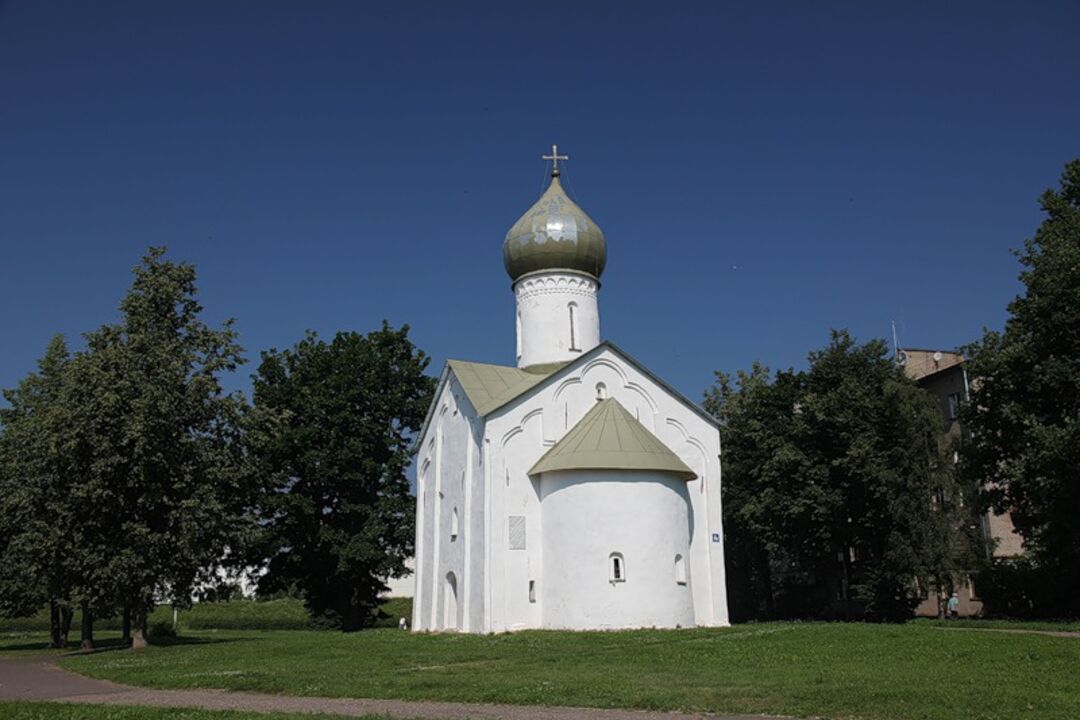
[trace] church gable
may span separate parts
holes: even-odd
[[[715,426],[718,422],[697,404],[688,399],[611,341],[605,341],[573,361],[539,369],[524,370],[516,367],[459,360],[449,360],[442,374],[436,394],[438,399],[451,373],[479,416],[484,417],[496,412],[533,391],[540,392],[551,381],[556,381],[593,361],[606,350],[612,352],[662,388],[666,393],[707,422]],[[423,437],[431,417],[430,410],[428,420],[420,433]]]
[[[630,418],[640,425],[679,458],[698,479],[718,470],[719,436],[715,420],[696,405],[664,383],[613,344],[605,342],[550,375],[536,385],[485,417],[485,434],[499,450],[516,456],[518,451],[508,448],[507,443],[534,427],[537,433],[535,447],[514,462],[511,471],[527,475],[544,454],[565,438],[600,401],[610,398],[616,400]]]
[[[638,405],[647,406],[652,414],[658,411],[656,395],[657,391],[692,413],[712,427],[719,428],[718,422],[701,407],[679,392],[622,349],[610,341],[605,341],[576,359],[544,375],[536,382],[504,401],[502,406],[481,414],[493,414],[507,406],[519,407],[529,403],[529,398],[543,396],[548,387],[554,387],[556,401],[566,388],[581,382],[583,377],[593,365],[608,365],[616,369],[621,384],[631,395],[640,399]],[[647,390],[641,383],[627,377],[627,373],[617,367],[623,362],[656,387],[654,391]],[[608,397],[615,388],[591,388],[598,400]],[[656,432],[636,411],[635,417],[644,423],[648,430]],[[574,418],[562,428],[563,433],[581,418]],[[635,403],[622,402],[628,409]],[[558,439],[545,432],[545,436],[553,440]]]

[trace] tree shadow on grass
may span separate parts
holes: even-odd
[[[28,652],[39,651],[43,654],[50,654],[58,657],[83,652],[79,646],[79,640],[70,641],[65,648],[51,648],[47,639],[32,641],[25,639],[21,639],[17,641],[0,644],[0,653],[9,652]],[[123,647],[119,638],[105,638],[95,641],[96,649],[110,649]]]
[[[22,652],[39,651],[43,652],[52,651],[47,642],[19,642],[15,643],[10,643],[0,644],[0,653],[9,652]]]
[[[254,641],[258,638],[211,638],[178,636],[176,637],[158,637],[149,639],[149,645],[153,647],[174,647],[223,644],[230,643]],[[118,643],[107,647],[99,646],[91,651],[79,651],[69,654],[74,655],[95,654],[105,652],[122,651],[131,651],[130,645]]]
[[[195,637],[182,635],[174,637],[151,637],[149,641],[151,646],[165,647],[189,645],[207,645],[216,644],[258,642],[263,638],[255,637]]]
[[[31,642],[21,639],[19,641],[0,644],[0,657],[6,652],[32,653],[36,651],[56,658],[86,655],[130,649],[130,645],[118,638],[105,638],[95,641],[95,647],[90,650],[82,650],[77,641],[71,642],[63,649],[50,648],[47,640]],[[167,647],[193,645],[204,645],[256,641],[260,638],[213,638],[177,636],[179,637],[162,637],[150,639],[150,646]]]

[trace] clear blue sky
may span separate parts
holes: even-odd
[[[804,365],[807,351],[825,344],[829,327],[847,327],[862,339],[887,336],[894,318],[908,346],[954,348],[1003,323],[1006,303],[1018,290],[1016,261],[1010,254],[1041,220],[1036,198],[1080,152],[1080,2],[867,3],[507,2],[102,2],[17,0],[0,4],[0,387],[9,387],[33,367],[53,332],[78,343],[79,334],[114,319],[132,267],[148,244],[168,245],[172,257],[196,263],[208,319],[235,317],[251,362],[228,386],[247,389],[259,350],[290,345],[309,327],[327,336],[340,329],[374,330],[383,318],[412,325],[414,340],[433,356],[433,373],[447,357],[513,363],[513,300],[501,262],[502,236],[539,193],[545,165],[538,158],[554,141],[571,156],[566,172],[572,194],[606,231],[610,254],[601,297],[602,332],[696,400],[718,369],[734,371],[759,358],[773,368]]]

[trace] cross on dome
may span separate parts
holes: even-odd
[[[560,174],[558,167],[558,160],[569,160],[569,156],[558,154],[557,145],[553,144],[552,147],[552,155],[543,155],[542,160],[552,160],[553,162],[552,176],[557,178]]]
[[[503,245],[504,265],[513,282],[528,274],[544,271],[570,271],[586,275],[598,280],[606,264],[606,241],[602,232],[593,219],[566,194],[560,183],[558,161],[570,159],[568,155],[559,155],[557,144],[552,146],[550,155],[542,155],[542,159],[553,161],[550,184],[540,197],[511,228],[505,237]]]

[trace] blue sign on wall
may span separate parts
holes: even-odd
[[[718,533],[713,533],[712,536],[712,542],[717,543],[721,542],[720,541],[720,534]]]

